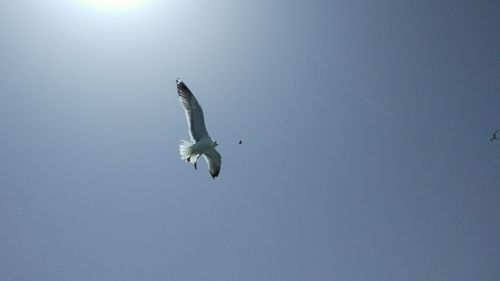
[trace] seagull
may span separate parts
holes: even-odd
[[[203,155],[207,163],[209,171],[213,179],[218,177],[221,167],[221,155],[214,149],[218,144],[216,140],[211,139],[205,126],[203,112],[201,107],[196,99],[190,90],[183,81],[178,78],[176,80],[177,90],[182,107],[183,106],[187,119],[191,141],[181,140],[180,143],[180,151],[181,159],[185,160],[189,163],[193,163],[196,170],[197,168],[197,162],[201,155]]]
[[[498,128],[492,135],[491,139],[490,137],[490,142],[493,142],[493,140],[498,140],[497,135],[498,131],[499,132]]]

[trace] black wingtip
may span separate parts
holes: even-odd
[[[212,173],[210,170],[210,173],[213,179],[216,179],[219,175],[219,171],[215,172],[217,173]]]
[[[190,93],[190,91],[189,89],[183,81],[179,79],[176,80],[177,85],[176,85],[177,87],[177,91],[179,95],[182,93]]]

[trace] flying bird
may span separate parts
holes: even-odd
[[[180,143],[180,151],[181,159],[185,160],[189,163],[193,163],[196,170],[197,168],[197,163],[200,156],[203,155],[207,163],[210,174],[215,179],[219,174],[221,167],[221,155],[214,148],[219,144],[209,136],[204,122],[204,118],[202,109],[198,102],[190,90],[183,81],[177,78],[177,90],[182,107],[183,106],[187,119],[191,141],[181,140]]]
[[[497,129],[492,135],[491,139],[490,137],[490,142],[493,142],[493,140],[498,140],[497,135],[497,134],[499,131],[499,129]]]

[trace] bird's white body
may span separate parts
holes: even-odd
[[[208,139],[203,139],[194,143],[191,147],[193,152],[194,153],[198,154],[202,154],[211,149],[216,147],[217,145],[213,140],[206,138]]]
[[[191,163],[195,163],[195,162],[199,156],[216,147],[218,145],[214,141],[208,138],[205,138],[195,142],[194,143],[190,141],[182,140],[181,139],[180,148],[181,159],[186,160]]]

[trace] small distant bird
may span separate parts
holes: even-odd
[[[240,139],[239,144],[242,144],[242,141]]]
[[[185,160],[189,163],[193,163],[196,170],[197,168],[197,163],[200,156],[203,155],[208,165],[209,172],[214,179],[218,176],[221,168],[221,155],[214,149],[218,144],[216,140],[211,139],[205,126],[203,112],[201,107],[192,93],[185,83],[178,78],[176,81],[177,85],[177,90],[181,104],[183,107],[188,121],[189,131],[191,137],[191,141],[181,140],[180,145],[180,151],[181,159]]]
[[[490,142],[493,142],[493,140],[498,140],[497,135],[497,134],[499,131],[499,129],[497,129],[492,135],[491,139],[490,137]]]

